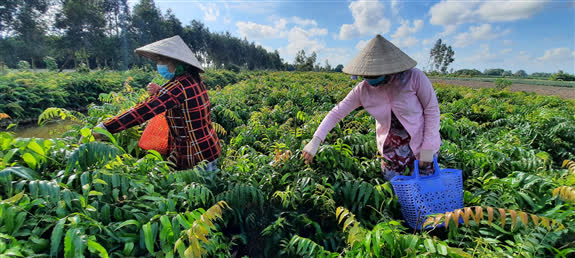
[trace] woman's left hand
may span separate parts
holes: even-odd
[[[105,136],[104,134],[96,133],[92,132],[92,136],[93,136],[95,141],[101,141]],[[83,136],[82,135],[78,142],[78,146],[79,145],[83,144],[83,141],[85,137]]]
[[[424,169],[431,165],[433,163],[431,162],[420,161],[419,163],[419,167],[420,169]]]
[[[152,95],[158,92],[161,88],[162,87],[157,84],[152,82],[147,85],[147,90],[150,95]]]
[[[433,160],[433,156],[434,154],[432,150],[421,150],[420,154],[419,155],[419,167],[422,168],[432,165]]]

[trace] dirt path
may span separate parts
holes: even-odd
[[[549,86],[537,85],[517,84],[513,83],[510,90],[515,92],[519,91],[534,92],[540,95],[550,95],[559,96],[566,99],[575,99],[575,88],[565,87]],[[469,87],[480,88],[490,88],[495,86],[492,82],[468,81],[450,80],[433,79],[429,79],[434,83],[442,83]]]

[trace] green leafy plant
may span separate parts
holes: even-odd
[[[58,65],[55,58],[48,56],[47,56],[43,58],[44,63],[45,63],[47,70],[53,72],[58,70]]]
[[[574,101],[552,97],[490,89],[473,89],[441,84],[434,85],[442,112],[440,133],[443,141],[438,159],[442,167],[462,169],[464,175],[464,201],[467,208],[452,214],[446,229],[433,228],[434,219],[428,230],[414,231],[404,226],[400,207],[391,185],[382,181],[380,158],[377,151],[375,121],[365,110],[354,111],[329,133],[312,164],[304,164],[301,150],[311,138],[324,117],[356,84],[343,74],[331,73],[246,72],[212,71],[203,74],[212,106],[212,123],[223,145],[215,174],[196,169],[174,171],[160,153],[139,149],[138,144],[143,127],[137,126],[113,135],[93,126],[131,107],[148,96],[144,88],[157,74],[139,69],[124,72],[96,71],[87,74],[10,72],[0,77],[0,111],[15,120],[40,116],[41,123],[62,119],[73,119],[80,122],[70,130],[51,139],[20,138],[13,132],[0,132],[0,239],[0,254],[20,256],[86,256],[137,257],[206,256],[211,257],[248,256],[347,256],[351,257],[472,256],[503,257],[526,256],[568,256],[573,246],[575,211],[569,196],[575,179],[571,160],[575,159]],[[499,210],[494,208],[490,225],[488,207],[505,207],[503,226]],[[467,217],[468,226],[453,224],[456,214],[462,220]],[[102,142],[94,142],[93,133],[106,134]],[[478,216],[475,206],[482,208],[483,217]],[[444,213],[438,223],[445,223]]]
[[[17,66],[20,71],[27,71],[31,69],[31,67],[30,63],[24,60],[20,60],[22,61],[19,61]]]
[[[494,84],[496,89],[498,90],[502,90],[506,89],[511,86],[513,82],[509,80],[500,78],[499,78],[495,80]]]

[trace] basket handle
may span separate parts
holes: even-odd
[[[414,169],[413,176],[416,176],[414,177],[419,178],[420,177],[419,172],[419,160],[415,160],[414,163]],[[434,174],[441,173],[441,171],[437,161],[437,158],[433,157]]]

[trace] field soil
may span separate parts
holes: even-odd
[[[575,99],[575,88],[565,87],[549,86],[537,85],[517,84],[513,83],[511,87],[511,91],[518,92],[516,91],[534,92],[540,95],[547,95],[558,96],[565,99]],[[454,85],[458,85],[467,87],[482,88],[490,88],[494,87],[494,83],[490,82],[470,81],[454,80],[430,79],[432,83],[442,83]]]

